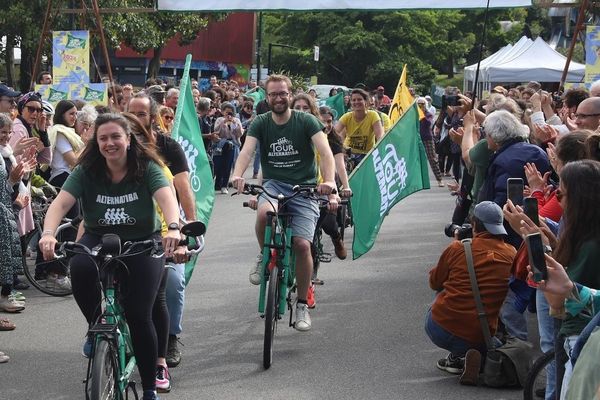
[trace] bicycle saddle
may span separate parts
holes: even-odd
[[[101,241],[102,248],[101,246],[100,254],[107,255],[118,256],[121,252],[121,240],[119,236],[115,234],[103,234]]]

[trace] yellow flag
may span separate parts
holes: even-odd
[[[390,110],[388,115],[391,121],[392,127],[398,120],[406,110],[408,110],[413,103],[414,99],[410,92],[408,87],[406,83],[407,71],[407,67],[405,63],[391,104]],[[419,108],[419,118],[423,117],[421,110]]]

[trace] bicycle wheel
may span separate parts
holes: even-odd
[[[39,230],[29,234],[25,239],[27,243],[23,246],[22,265],[25,276],[34,287],[46,294],[59,297],[71,295],[72,291],[70,280],[70,271],[68,262],[62,260],[51,262],[44,262],[38,248],[39,234]]]
[[[555,358],[555,354],[552,350],[545,353],[535,361],[528,375],[524,385],[523,400],[545,399],[546,377],[546,369]]]
[[[93,356],[90,379],[92,384],[87,386],[90,391],[89,396],[91,400],[111,400],[119,398],[118,394],[116,375],[117,375],[116,354],[113,348],[107,340],[101,339],[97,345]]]
[[[267,301],[264,318],[265,320],[265,327],[263,353],[263,365],[266,370],[272,365],[273,344],[277,323],[279,316],[279,298],[280,290],[279,286],[278,267],[274,266],[270,273],[268,285]]]

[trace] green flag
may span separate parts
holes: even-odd
[[[381,226],[385,217],[394,205],[405,197],[420,190],[430,188],[427,157],[419,133],[419,118],[416,103],[411,106],[395,125],[376,145],[353,172],[349,180],[353,193],[351,200],[354,224],[353,259],[356,259],[370,250],[374,244]]]
[[[260,87],[256,87],[255,89],[248,90],[245,94],[245,96],[252,98],[254,101],[254,108],[256,108],[256,105],[262,100],[266,98],[266,95],[265,90]]]
[[[339,119],[345,112],[344,97],[344,91],[339,91],[341,92],[326,99],[320,100],[318,102],[319,107],[322,106],[328,106],[333,112],[335,121]]]
[[[194,104],[189,73],[192,57],[189,53],[186,58],[186,62],[182,80],[180,86],[180,93],[172,133],[172,137],[180,144],[184,151],[187,159],[190,172],[190,184],[195,197],[196,213],[197,220],[208,226],[214,203],[214,187],[212,174],[202,138],[199,123]],[[196,261],[195,257],[186,263],[185,270],[186,283],[189,282]]]

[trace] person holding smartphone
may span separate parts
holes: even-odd
[[[223,116],[217,119],[214,127],[214,131],[219,137],[219,141],[214,144],[213,149],[213,160],[215,171],[215,190],[219,191],[223,194],[228,194],[227,187],[232,167],[239,153],[240,145],[240,139],[244,132],[241,121],[235,115],[235,111],[234,106],[230,103],[226,102],[221,105],[221,109]]]

